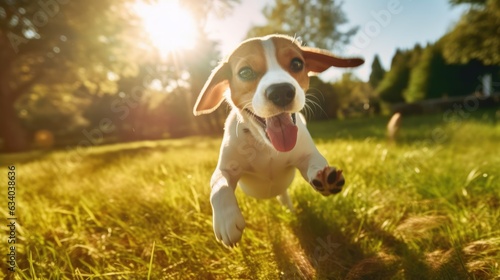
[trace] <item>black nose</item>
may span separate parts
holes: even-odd
[[[286,106],[292,102],[295,96],[295,88],[292,84],[288,83],[281,83],[279,84],[274,84],[268,87],[265,91],[266,97],[276,105],[282,107]]]

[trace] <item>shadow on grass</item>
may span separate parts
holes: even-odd
[[[414,279],[470,279],[459,254],[458,253],[437,265],[429,259],[429,252],[420,252],[411,244],[371,222],[364,222],[354,217],[349,217],[351,227],[358,227],[367,234],[362,238],[369,238],[381,242],[378,251],[373,248],[369,248],[341,229],[346,226],[336,222],[329,222],[320,216],[313,207],[307,207],[307,200],[300,201],[296,218],[291,225],[292,234],[299,244],[293,248],[288,245],[290,242],[286,240],[279,240],[273,243],[275,258],[282,271],[282,279]]]
[[[313,209],[301,204],[297,215],[296,224],[292,228],[308,258],[309,261],[316,271],[316,277],[319,279],[346,279],[352,267],[361,260],[366,259],[367,255],[358,243],[353,242],[351,237],[345,235],[341,230],[342,225],[336,223],[334,224],[328,223],[317,214]],[[299,203],[305,203],[305,200]]]

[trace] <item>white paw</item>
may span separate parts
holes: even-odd
[[[245,225],[245,221],[243,217],[234,194],[234,189],[226,186],[218,188],[213,188],[211,195],[211,202],[213,214],[213,226],[215,235],[218,240],[223,242],[223,244],[229,247],[234,247],[238,241],[240,241]]]
[[[230,247],[234,247],[238,241],[240,241],[243,231],[245,227],[245,221],[239,208],[237,205],[228,207],[227,206],[217,209],[213,208],[213,224],[214,232],[216,236],[217,240],[222,241],[224,245]]]

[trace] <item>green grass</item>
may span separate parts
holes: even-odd
[[[459,122],[445,122],[441,115],[404,118],[398,145],[388,145],[385,136],[386,118],[362,119],[309,124],[320,151],[331,163],[343,169],[347,186],[339,195],[324,198],[317,193],[298,175],[290,190],[297,213],[289,213],[275,200],[255,200],[237,190],[237,196],[247,224],[241,243],[236,249],[228,249],[216,242],[212,230],[209,179],[216,164],[221,138],[195,138],[122,144],[90,148],[80,151],[80,158],[66,151],[1,156],[0,185],[6,186],[7,163],[17,167],[18,267],[16,274],[7,273],[4,260],[2,266],[3,276],[19,279],[500,279],[500,128],[491,112],[475,112],[473,116]],[[6,238],[2,238],[1,252],[7,252]],[[1,212],[6,219],[6,209]]]

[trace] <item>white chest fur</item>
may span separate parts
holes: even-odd
[[[302,136],[308,133],[303,122],[302,117],[297,118],[297,124],[299,128],[297,143],[294,149],[285,153],[278,152],[265,143],[260,139],[261,135],[255,131],[260,128],[246,122],[239,122],[234,111],[227,121],[225,129],[226,130],[221,150],[221,160],[218,162],[225,162],[227,166],[219,166],[233,176],[234,180],[238,181],[241,188],[246,194],[258,198],[271,198],[283,193],[291,183],[294,177],[297,168],[301,163],[311,156],[312,150],[307,137]]]

